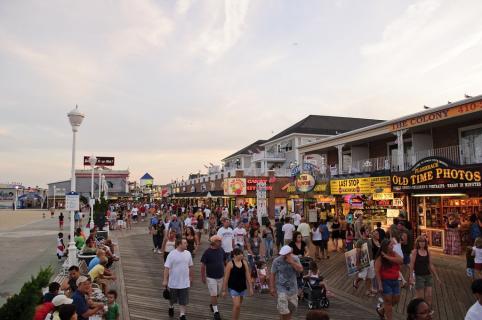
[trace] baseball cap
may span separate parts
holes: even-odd
[[[213,235],[210,239],[210,242],[221,241],[222,241],[222,238],[221,237],[217,235]]]
[[[286,245],[284,246],[280,249],[279,254],[283,256],[288,254],[292,252],[292,248],[290,246]]]
[[[64,295],[58,295],[53,298],[52,303],[57,307],[64,304],[72,304],[73,302],[73,300]]]
[[[85,276],[80,276],[76,281],[76,286],[78,286],[82,283],[91,280]]]

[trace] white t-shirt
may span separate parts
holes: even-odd
[[[189,251],[185,250],[181,252],[177,249],[170,252],[168,256],[164,265],[165,267],[169,268],[169,274],[168,287],[175,289],[182,289],[190,287],[189,268],[193,266],[193,262],[191,254]]]
[[[474,262],[477,263],[482,263],[482,249],[478,249],[478,248],[474,246],[472,249],[474,253],[475,252]]]
[[[233,251],[233,244],[234,234],[233,229],[229,227],[227,228],[221,227],[216,234],[222,238],[222,246],[223,250],[227,253]]]
[[[132,214],[133,216],[137,216],[138,214],[138,209],[137,208],[133,208],[132,210]]]
[[[320,231],[319,228],[313,228],[312,231],[312,240],[315,241],[320,241],[322,240],[322,236]]]
[[[296,226],[300,226],[299,225],[301,222],[301,215],[297,213],[293,216],[294,221],[294,225]]]
[[[206,208],[204,211],[206,219],[208,219],[210,217],[211,211],[210,209]]]
[[[465,320],[478,320],[482,319],[482,306],[477,300],[470,308],[467,313],[465,317]]]
[[[191,227],[192,225],[192,219],[191,217],[187,217],[184,221],[184,226],[187,227]]]
[[[293,224],[284,224],[282,228],[282,230],[284,233],[284,240],[292,240],[293,238],[293,233],[295,230],[295,228]]]
[[[310,226],[306,223],[301,223],[298,227],[297,231],[300,232],[303,237],[308,237],[310,234]]]
[[[234,234],[235,244],[238,245],[244,246],[244,238],[247,234],[246,230],[247,229],[238,227],[234,229]]]

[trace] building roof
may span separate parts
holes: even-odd
[[[359,118],[342,117],[332,116],[310,115],[267,140],[263,144],[295,133],[305,134],[326,135],[335,135],[347,132],[356,129],[364,127],[385,121],[386,120],[382,120]]]
[[[240,155],[245,155],[259,152],[259,150],[263,150],[265,148],[260,145],[266,142],[266,140],[257,140],[257,141],[238,151],[223,159],[222,161],[226,160],[233,157]]]
[[[414,113],[390,120],[382,121],[363,127],[335,136],[326,138],[321,141],[310,142],[298,148],[304,152],[311,152],[313,148],[320,146],[323,148],[340,143],[339,139],[348,138],[352,138],[355,142],[357,136],[364,133],[369,136],[374,136],[378,134],[372,134],[371,131],[376,131],[380,134],[383,134],[395,131],[387,128],[393,125],[412,118],[427,115],[439,111],[452,108],[482,100],[482,94],[455,102],[451,102],[441,106],[430,108]],[[347,141],[343,141],[345,144]]]
[[[145,173],[140,179],[141,180],[151,180],[155,179],[148,173]]]

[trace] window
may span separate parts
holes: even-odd
[[[478,163],[482,162],[482,125],[478,125],[459,129],[460,151],[461,160],[462,164],[471,164]]]

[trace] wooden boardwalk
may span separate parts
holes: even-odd
[[[125,319],[139,320],[144,319],[170,319],[167,314],[168,302],[162,298],[162,256],[151,251],[151,237],[147,234],[136,234],[119,238],[120,255],[122,261],[121,265],[124,278],[125,298],[127,302],[129,315]],[[194,268],[195,274],[193,284],[190,293],[190,303],[187,309],[187,319],[213,319],[209,307],[209,295],[206,287],[200,280],[200,253],[194,259]],[[279,319],[276,309],[276,300],[267,293],[246,298],[241,308],[241,319]],[[327,310],[333,319],[350,319],[355,315],[361,320],[378,319],[373,308],[354,303],[344,296],[329,299],[331,304]],[[231,319],[231,298],[220,299],[219,308],[223,319]],[[293,319],[303,319],[307,309],[305,305],[301,305]],[[203,241],[203,248],[207,246],[207,241]],[[175,320],[178,316],[178,309],[176,308]]]
[[[162,298],[162,260],[161,255],[151,252],[152,242],[145,226],[137,225],[134,230],[125,233],[118,238],[121,260],[120,266],[123,277],[120,281],[119,289],[123,291],[122,303],[126,301],[123,318],[136,320],[147,319],[170,319],[167,314],[168,302]],[[330,298],[330,306],[327,310],[332,319],[351,319],[355,316],[359,319],[379,319],[374,310],[378,299],[365,296],[362,282],[357,292],[352,286],[352,278],[346,276],[343,253],[332,253],[330,259],[321,262],[320,269],[335,297]],[[435,314],[434,319],[463,319],[467,309],[474,301],[470,289],[470,280],[466,277],[463,262],[460,258],[447,257],[434,255],[434,261],[443,281],[443,285],[436,284],[434,292],[434,306]],[[203,234],[204,240],[201,249],[194,260],[195,277],[190,292],[190,303],[187,309],[187,319],[213,319],[209,307],[209,298],[207,288],[200,280],[200,254],[207,246],[206,238]],[[241,309],[241,319],[279,319],[276,309],[276,300],[267,293],[246,298]],[[401,302],[398,306],[395,315],[395,319],[404,319],[404,312],[408,303],[414,294],[408,290],[402,289]],[[220,299],[219,308],[223,319],[231,319],[231,298]],[[293,319],[304,319],[307,308],[302,302]],[[173,319],[178,319],[178,308]]]

